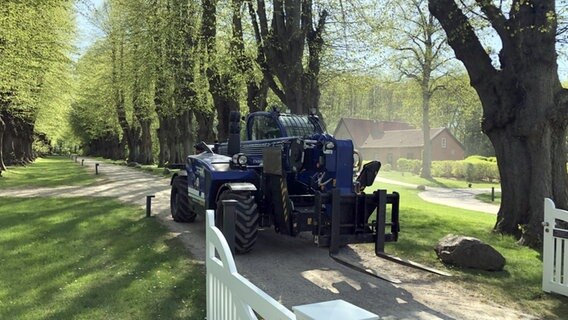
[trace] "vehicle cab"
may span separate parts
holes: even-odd
[[[277,139],[287,137],[304,137],[311,136],[315,134],[323,134],[325,131],[318,117],[314,115],[300,115],[285,113],[281,113],[277,111],[267,111],[263,112],[256,112],[249,115],[246,119],[246,132],[242,138],[249,141]]]

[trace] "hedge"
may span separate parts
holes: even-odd
[[[397,161],[397,169],[398,171],[407,172],[411,172],[415,174],[419,174],[421,170],[422,165],[422,161],[417,159],[413,159],[399,158]]]
[[[499,174],[497,164],[495,157],[470,156],[464,160],[456,161],[433,161],[431,169],[432,176],[437,177],[464,179],[468,181],[490,181],[499,180]],[[419,174],[422,166],[421,160],[400,158],[397,162],[397,167],[398,171],[409,172]]]

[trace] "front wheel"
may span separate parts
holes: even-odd
[[[171,190],[170,201],[171,214],[174,221],[179,222],[194,222],[196,217],[196,213],[191,211],[189,206],[188,187],[187,177],[183,176],[179,176],[174,179]]]
[[[250,192],[237,192],[229,190],[225,190],[219,197],[217,204],[217,227],[222,228],[222,218],[221,213],[224,211],[223,200],[236,200],[237,202],[236,208],[235,235],[235,248],[237,253],[245,253],[251,250],[256,242],[258,230],[258,221],[259,217],[257,209],[257,205],[254,198]]]

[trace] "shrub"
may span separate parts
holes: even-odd
[[[32,147],[33,151],[36,156],[44,156],[50,154],[51,150],[51,146],[45,142],[41,140],[34,140],[32,144]]]
[[[382,164],[381,169],[383,171],[392,171],[392,167],[391,164],[387,163],[383,165]]]
[[[432,164],[431,170],[433,176],[449,178],[450,177],[452,177],[452,169],[456,161],[433,161]]]
[[[415,174],[421,173],[420,172],[422,165],[422,164],[421,160],[413,159],[399,158],[397,161],[397,167],[398,171],[405,172],[411,172]]]
[[[495,157],[471,156],[466,159],[459,161],[432,161],[432,175],[439,177],[451,177],[459,179],[464,179],[470,182],[477,181],[490,181],[499,180],[499,176],[497,164]]]
[[[463,161],[455,161],[452,168],[452,176],[459,179],[463,179],[466,177],[467,171],[467,163]]]

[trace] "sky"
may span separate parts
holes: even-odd
[[[98,39],[102,37],[102,32],[92,24],[86,16],[88,13],[89,8],[101,8],[104,0],[78,0],[75,5],[77,13],[76,12],[77,35],[76,45],[78,50],[77,58],[85,52],[87,48],[91,45]]]

